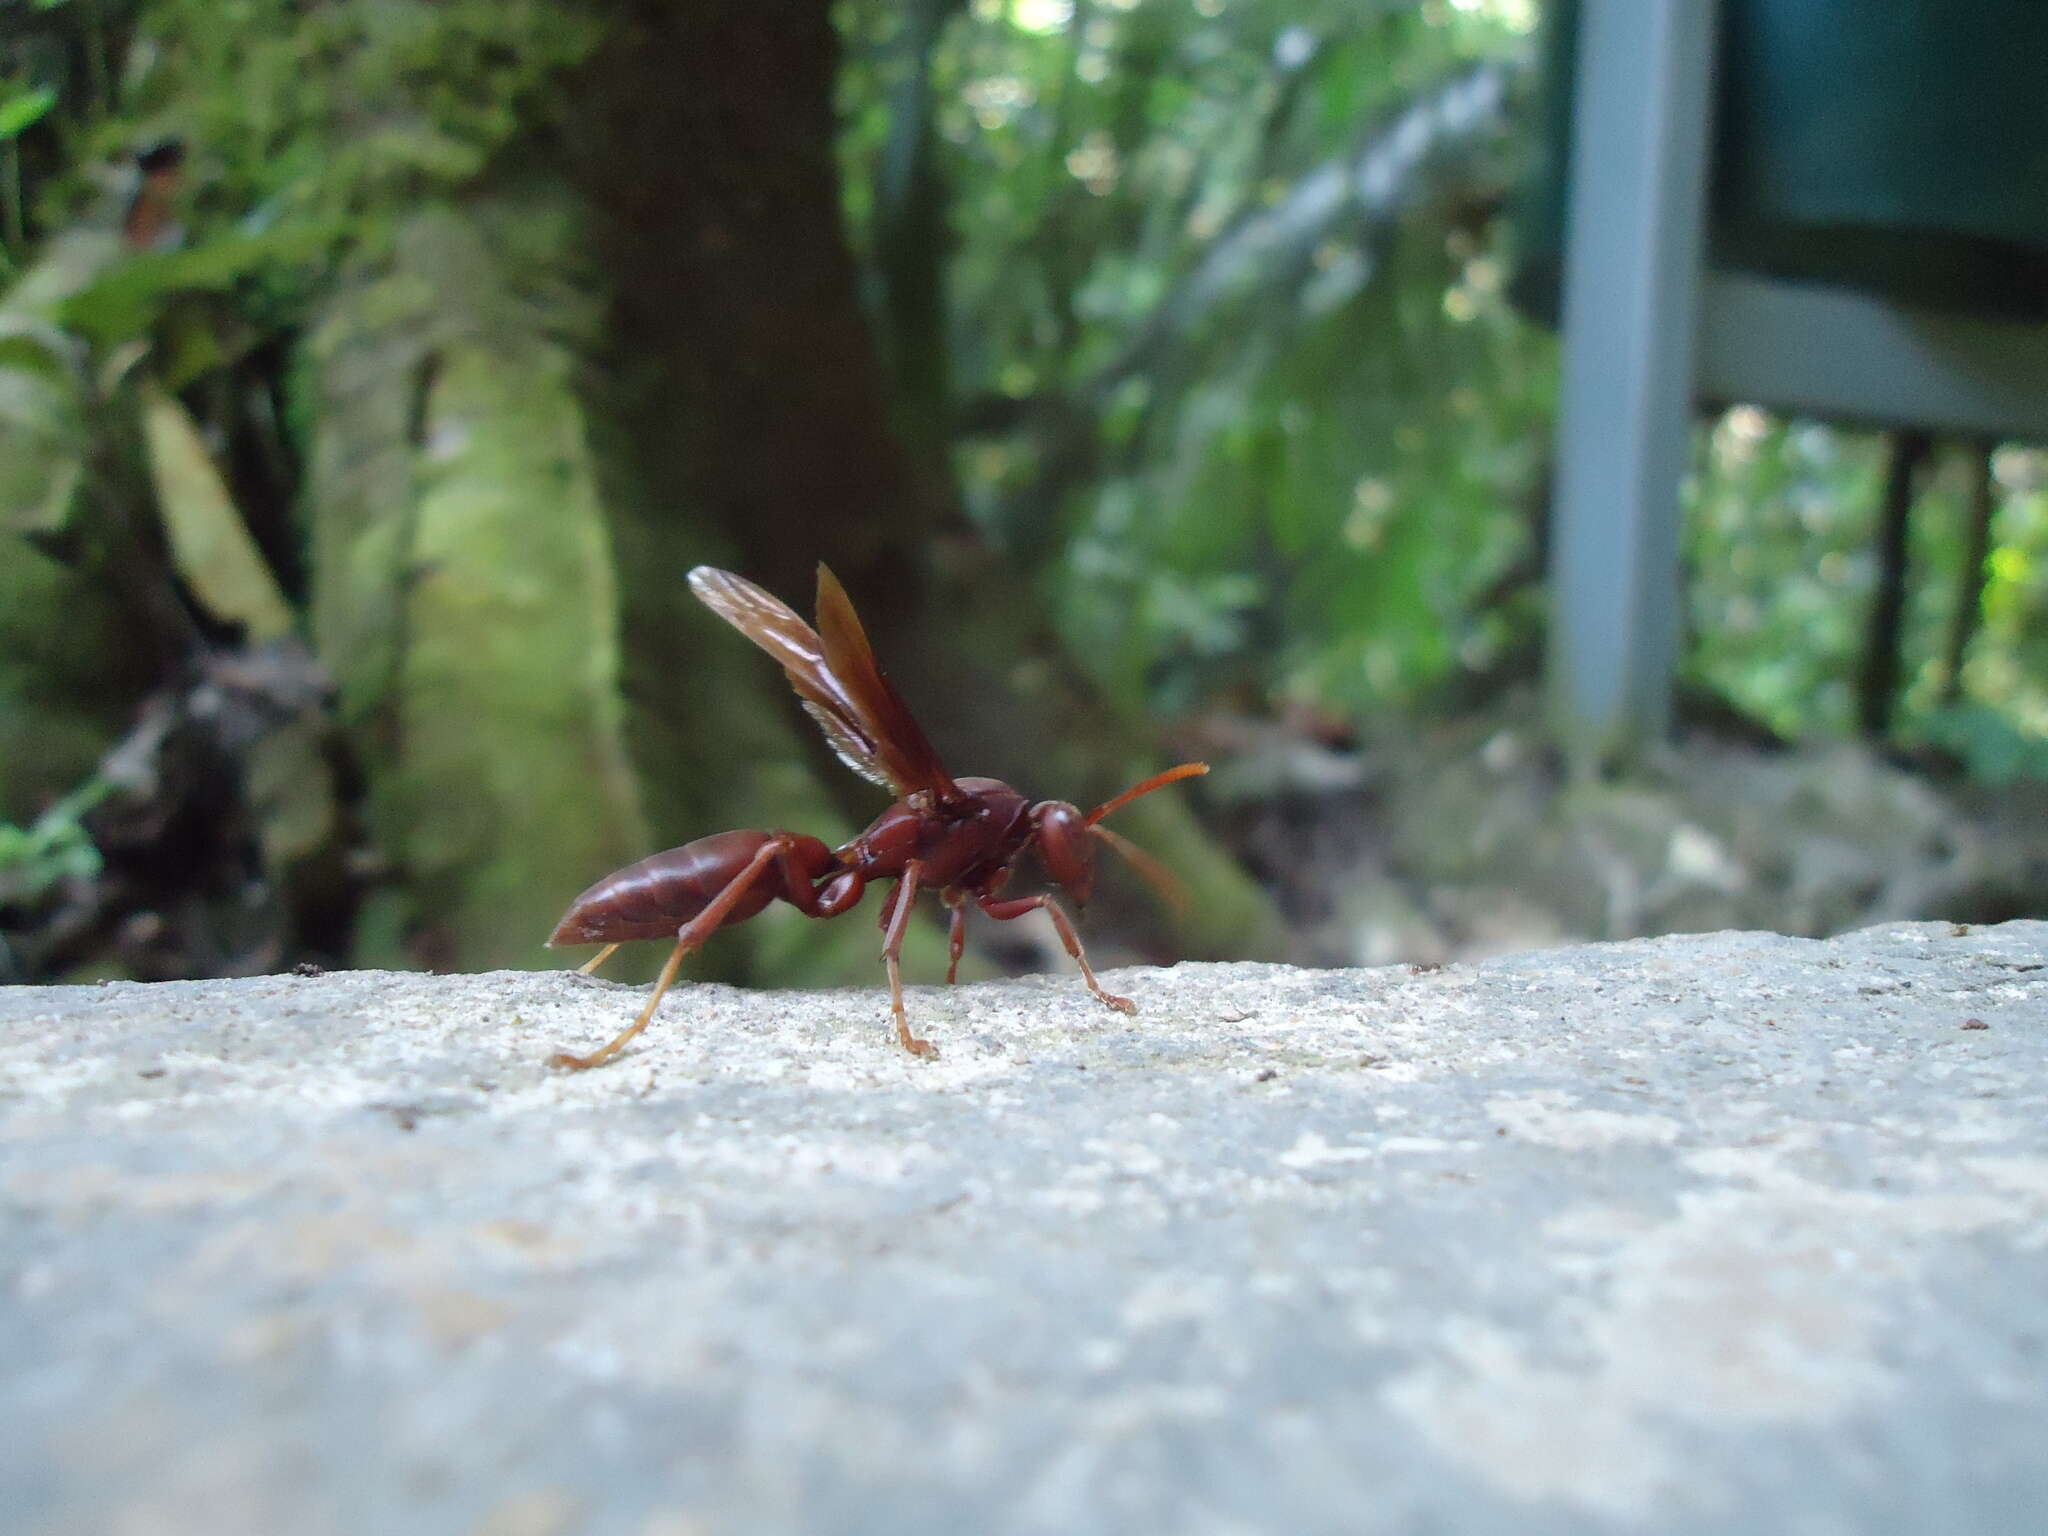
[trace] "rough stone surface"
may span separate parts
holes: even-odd
[[[944,1054],[924,1065],[892,1047],[880,991],[769,995],[687,986],[619,1064],[580,1076],[545,1069],[549,1049],[594,1043],[632,1015],[639,992],[571,974],[349,975],[0,991],[0,1519],[11,1533],[907,1531],[2021,1532],[2048,1508],[2048,922],[1969,930],[1918,923],[1823,942],[1727,933],[1530,954],[1432,971],[1193,966],[1113,977],[1145,1010],[1130,1021],[1094,1006],[1071,977],[914,991],[913,1013]]]

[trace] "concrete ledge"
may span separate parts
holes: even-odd
[[[1111,1016],[1067,977],[914,992],[913,1016],[944,1053],[927,1066],[892,1047],[881,990],[803,995],[686,986],[622,1062],[582,1076],[546,1070],[550,1049],[591,1046],[632,1017],[639,991],[566,973],[434,977],[381,973],[0,992],[0,1505],[9,1532],[816,1531],[2023,1531],[2048,1507],[2048,922],[1968,930],[1916,923],[1820,942],[1735,933],[1587,947],[1425,972],[1202,965],[1115,975],[1143,1014]]]

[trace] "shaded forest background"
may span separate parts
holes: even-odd
[[[1181,873],[1193,898],[1180,918],[1113,889],[1091,916],[1115,955],[1399,957],[1345,907],[1346,938],[1304,949],[1302,869],[1338,891],[1371,885],[1342,861],[1366,811],[1402,823],[1401,786],[1443,779],[1410,745],[1538,774],[1517,796],[1568,797],[1515,702],[1536,667],[1555,341],[1510,307],[1515,189],[1533,154],[1537,7],[1526,0],[907,0],[583,1],[27,0],[0,14],[0,974],[16,979],[233,973],[301,963],[467,967],[558,963],[538,943],[576,890],[642,853],[731,826],[793,826],[837,841],[877,811],[872,790],[832,766],[766,661],[690,601],[682,574],[701,560],[734,567],[806,608],[816,561],[834,566],[951,766],[1086,804],[1180,755],[1211,755],[1213,780],[1133,806],[1126,829]],[[1756,747],[1853,736],[1887,444],[1737,406],[1702,424],[1686,539],[1689,713]],[[1932,454],[1913,521],[1899,697],[1867,772],[1904,752],[1920,780],[1995,799],[2048,777],[2048,459],[2026,447]],[[873,928],[781,915],[720,937],[703,973],[797,984],[872,978]],[[1613,880],[1595,933],[1683,925],[1691,908],[1618,905]],[[1689,843],[1659,824],[1658,857],[1711,878],[1736,834]],[[1761,923],[1818,929],[1851,914],[1811,902]],[[1870,815],[1896,823],[1896,781],[1871,777]],[[2024,871],[1992,905],[2026,906]],[[1452,841],[1473,819],[1439,806]]]

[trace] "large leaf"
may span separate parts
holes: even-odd
[[[252,642],[279,638],[292,630],[292,612],[239,513],[226,484],[189,414],[176,399],[152,384],[144,387],[143,418],[151,471],[163,523],[180,575],[197,598],[217,619],[241,625]]]
[[[147,647],[136,645],[132,622],[97,541],[94,520],[80,518],[75,537],[67,540],[69,561],[57,559],[17,535],[0,531],[0,820],[28,824],[85,777],[131,722],[134,706],[155,680],[156,660]]]
[[[316,267],[337,236],[339,227],[331,221],[301,221],[286,226],[242,231],[209,240],[188,249],[134,253],[90,268],[60,297],[62,322],[105,347],[149,333],[173,296],[197,292],[226,293],[255,277]]]
[[[67,520],[84,471],[87,441],[73,350],[61,332],[18,314],[0,314],[0,531],[46,532],[61,528]]]

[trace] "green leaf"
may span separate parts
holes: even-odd
[[[176,399],[152,384],[143,393],[144,429],[159,508],[179,573],[201,603],[220,620],[243,625],[251,642],[280,638],[294,627],[291,610],[249,533],[191,417]]]
[[[0,140],[16,137],[47,114],[57,101],[57,92],[47,85],[20,89],[0,102]]]
[[[170,298],[184,292],[228,292],[247,279],[274,271],[302,269],[318,261],[339,228],[331,221],[310,221],[290,227],[227,235],[186,250],[137,254],[111,265],[65,299],[57,312],[64,324],[83,333],[102,347],[148,333]]]
[[[51,531],[64,526],[82,478],[89,442],[80,407],[74,349],[61,332],[20,315],[0,315],[0,527],[20,532]]]
[[[57,884],[69,878],[90,879],[101,871],[103,860],[80,818],[108,794],[109,785],[96,777],[48,809],[29,827],[0,822],[0,902],[25,903],[36,901]]]

